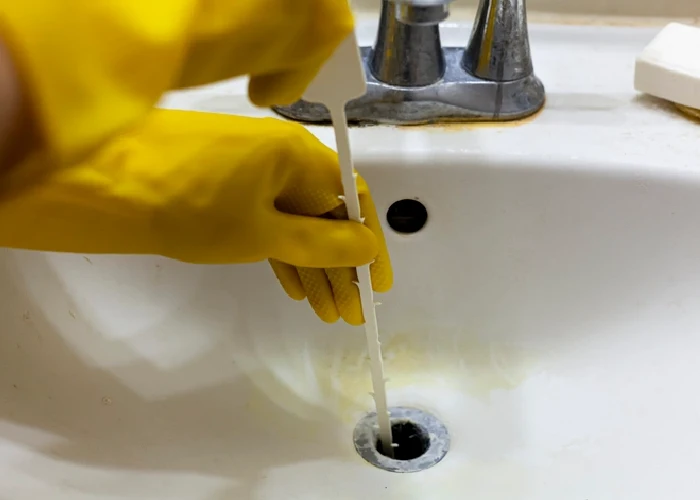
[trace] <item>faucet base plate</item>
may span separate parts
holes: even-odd
[[[448,47],[443,49],[446,65],[445,73],[442,79],[430,85],[418,87],[399,87],[386,84],[376,79],[369,69],[368,63],[371,47],[362,47],[361,52],[367,78],[367,94],[348,103],[346,109],[348,120],[356,124],[378,124],[411,125],[442,122],[507,121],[528,117],[541,109],[545,100],[544,85],[534,74],[514,81],[500,82],[480,79],[466,72],[462,67],[461,62],[464,48]],[[329,111],[321,104],[301,100],[289,106],[276,106],[272,109],[282,116],[298,121],[314,123],[330,123]]]

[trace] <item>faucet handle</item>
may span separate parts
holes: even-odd
[[[462,63],[464,69],[474,76],[486,80],[505,82],[521,79],[533,75],[533,67],[530,52],[525,0],[480,0],[479,6],[470,40],[463,54]]]
[[[426,22],[426,12],[433,12],[436,1],[446,4],[452,0],[383,0],[376,40],[370,55],[368,64],[371,74],[379,81],[388,85],[407,87],[417,87],[430,85],[440,80],[445,73],[445,61],[440,39],[439,21]],[[403,22],[396,17],[397,12],[410,16],[414,22]],[[433,1],[427,6],[421,2]],[[402,6],[409,8],[402,11]],[[416,6],[413,2],[419,2]]]
[[[454,0],[395,0],[394,13],[396,20],[405,24],[412,25],[427,26],[436,25],[445,20],[449,15],[449,4]]]

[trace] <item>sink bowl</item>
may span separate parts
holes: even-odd
[[[265,263],[242,266],[194,266],[156,257],[53,254],[3,250],[0,254],[0,445],[0,498],[25,499],[312,500],[317,499],[516,500],[697,498],[700,492],[695,473],[700,460],[700,400],[696,398],[700,371],[700,127],[660,101],[636,96],[632,89],[633,58],[658,30],[653,28],[534,26],[531,30],[534,64],[549,93],[545,110],[535,118],[515,124],[359,128],[351,131],[358,167],[372,187],[378,210],[384,215],[397,200],[414,200],[426,208],[428,221],[415,233],[397,233],[390,226],[414,229],[416,212],[395,204],[385,227],[395,269],[395,286],[378,309],[391,405],[423,409],[438,418],[449,431],[451,446],[443,461],[421,473],[395,474],[371,466],[354,451],[353,427],[372,407],[363,329],[319,323],[306,304],[288,300]],[[247,104],[244,79],[167,95],[161,106],[262,116],[272,113]],[[444,42],[458,44],[468,38],[469,26],[447,23]],[[330,128],[311,128],[325,143],[334,144]],[[374,26],[361,24],[360,37],[370,43]]]

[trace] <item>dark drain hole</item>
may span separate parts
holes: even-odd
[[[420,426],[410,421],[397,421],[392,424],[392,432],[394,444],[394,459],[405,461],[414,459],[423,455],[428,451],[430,444],[430,438],[428,433]],[[379,453],[386,456],[383,450],[381,443],[377,441],[376,446]]]
[[[399,233],[408,234],[416,233],[424,227],[427,221],[428,215],[426,207],[419,201],[412,199],[403,199],[395,202],[390,206],[387,212],[387,221],[390,227],[395,231]]]

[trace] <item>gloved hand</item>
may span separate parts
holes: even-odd
[[[329,219],[344,217],[340,173],[336,154],[298,124],[275,119],[259,119],[183,111],[155,110],[134,129],[114,139],[88,160],[74,166],[61,168],[17,192],[7,183],[0,199],[0,246],[41,250],[89,253],[125,253],[158,254],[193,263],[242,263],[269,259],[286,292],[295,299],[307,298],[321,318],[332,323],[340,315],[351,324],[363,323],[353,267],[370,262],[375,289],[383,292],[392,286],[392,273],[384,239],[366,183],[358,178],[366,227],[356,222]]]
[[[43,165],[75,163],[112,136],[138,123],[165,91],[173,88],[203,84],[241,75],[250,75],[249,96],[258,105],[287,104],[298,99],[323,63],[354,27],[347,0],[40,0],[22,1],[7,0],[0,9],[0,34],[12,53],[27,89],[46,152]]]

